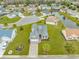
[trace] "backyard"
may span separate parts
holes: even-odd
[[[22,27],[17,27],[17,33],[15,39],[10,43],[9,44],[9,45],[6,50],[4,54],[4,55],[8,55],[9,50],[12,50],[13,51],[12,55],[28,55],[29,49],[29,36],[31,29],[31,24],[27,24],[29,25],[20,26]],[[19,50],[18,48],[21,47],[23,48]]]
[[[8,23],[12,23],[16,22],[20,20],[20,17],[16,16],[18,17],[12,18],[8,18],[7,16],[3,16],[1,17],[0,18],[0,24]]]

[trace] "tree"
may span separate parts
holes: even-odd
[[[52,3],[50,2],[49,2],[48,1],[47,5],[52,8],[48,10],[50,11],[48,12],[51,12],[51,15],[53,11],[52,7]]]
[[[21,27],[20,25],[20,31],[24,30],[23,29],[22,25]]]
[[[26,0],[25,3],[26,6],[30,4],[30,0]]]
[[[7,27],[8,25],[8,23],[4,23],[4,26]]]
[[[49,9],[49,11],[51,14],[52,16],[53,9],[51,9],[53,8]]]
[[[42,15],[41,11],[42,10],[37,7],[36,13],[34,13],[38,16],[41,16]]]
[[[79,12],[79,7],[77,11]]]
[[[13,28],[16,28],[18,26],[15,24],[13,24]]]

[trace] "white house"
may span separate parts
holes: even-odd
[[[6,49],[6,48],[11,41],[13,41],[14,37],[15,39],[16,33],[16,29],[0,29],[0,57],[2,57]]]
[[[42,4],[39,6],[43,9],[51,9],[51,7],[46,5],[47,4]]]
[[[79,40],[79,29],[72,29],[66,28],[68,29],[62,30],[62,34],[63,34],[66,40]]]
[[[49,16],[46,20],[46,24],[57,25],[59,20],[58,19],[56,16]]]
[[[32,27],[32,33],[31,31],[30,35],[29,39],[30,37],[30,42],[38,42],[36,43],[42,42],[40,41],[46,39],[47,40],[48,39],[48,35],[47,26],[45,25],[41,25],[33,24]]]
[[[8,18],[16,18],[14,17],[18,16],[22,18],[26,17],[20,12],[13,11],[15,12],[12,12],[6,15]]]

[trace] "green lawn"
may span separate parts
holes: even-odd
[[[12,18],[8,18],[7,16],[3,16],[1,17],[0,18],[0,24],[8,23],[12,23],[16,22],[20,20],[20,17],[16,16],[18,17]]]
[[[64,50],[65,40],[61,33],[61,30],[65,28],[64,27],[63,24],[59,22],[58,26],[48,25],[47,24],[48,28],[49,38],[48,40],[44,40],[40,43],[39,44],[39,55],[61,55],[65,54],[65,48]],[[46,47],[45,48],[45,46],[46,46]]]
[[[74,22],[78,25],[79,25],[79,20],[75,17],[71,16],[67,13],[62,12],[58,12],[62,15],[63,15],[69,19]]]
[[[11,55],[27,55],[29,51],[29,36],[31,29],[31,24],[27,25],[25,25],[21,27],[17,27],[17,34],[14,40],[10,43],[9,44],[9,45],[6,50],[4,54],[4,55],[8,55],[8,51],[11,50],[13,51],[13,54]],[[23,47],[22,51],[19,51],[15,49],[21,45],[23,45],[24,49]]]
[[[65,42],[72,46],[72,49],[69,49],[74,51],[70,51],[73,53],[70,54],[76,54],[77,55],[78,54],[79,56],[79,41],[74,40],[70,41],[67,41]]]

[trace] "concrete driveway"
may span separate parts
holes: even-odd
[[[30,44],[29,55],[29,57],[38,57],[38,43],[32,42]]]

